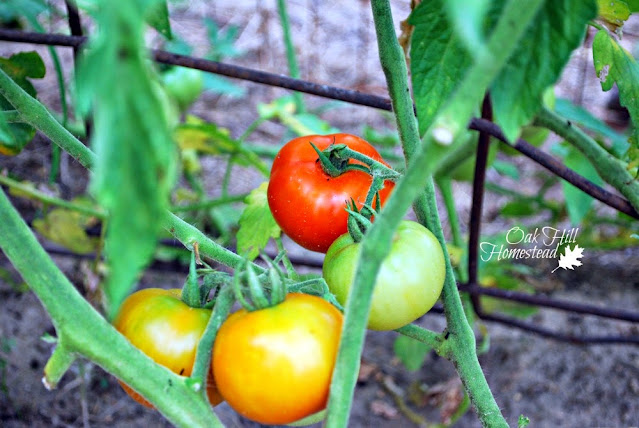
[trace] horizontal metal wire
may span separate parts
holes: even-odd
[[[160,50],[151,50],[155,60],[162,63],[187,67],[230,77],[283,88],[350,103],[390,111],[392,110],[391,101],[387,98],[351,90],[324,85],[239,66],[176,54]],[[627,200],[598,186],[574,171],[564,166],[560,161],[520,139],[513,147],[529,158],[598,200],[632,217],[639,219],[639,214]],[[624,310],[605,308],[552,299],[541,295],[529,295],[501,289],[483,287],[476,285],[460,285],[460,290],[468,292],[472,295],[485,295],[497,298],[544,307],[626,321],[639,322],[639,314]],[[478,314],[484,320],[497,322],[541,335],[553,339],[582,344],[595,343],[624,343],[639,344],[639,337],[599,336],[595,337],[571,335],[552,331],[539,326],[499,314],[486,314],[479,307]],[[0,28],[0,40],[47,45],[64,46],[78,48],[87,41],[87,37],[35,33]],[[468,126],[471,129],[486,133],[506,143],[504,135],[498,126],[488,120],[473,118]],[[319,267],[319,263],[301,258],[292,260],[294,263]],[[52,253],[63,255],[79,256],[69,251],[58,248],[49,248]],[[162,264],[155,262],[154,268],[163,269]],[[441,307],[435,309],[436,313],[442,311]],[[170,269],[178,269],[173,263]]]
[[[156,61],[167,64],[183,66],[230,77],[283,88],[359,105],[390,111],[392,110],[391,101],[387,98],[351,90],[324,85],[239,66],[176,54],[160,50],[151,50]],[[632,217],[639,219],[639,214],[627,200],[602,188],[574,171],[564,166],[560,161],[520,139],[513,147],[531,159],[598,200]],[[0,29],[0,40],[28,43],[74,47],[80,46],[87,41],[87,37],[52,34],[44,34],[6,29]],[[479,131],[484,130],[501,141],[507,142],[499,127],[493,123],[477,118],[473,118],[468,128]]]

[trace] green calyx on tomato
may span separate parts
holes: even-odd
[[[373,178],[367,172],[360,170],[349,170],[338,176],[333,177],[325,171],[311,143],[322,151],[333,145],[344,145],[388,167],[377,151],[368,143],[360,138],[349,134],[315,135],[296,138],[285,144],[276,157],[273,164],[267,193],[269,206],[274,218],[283,231],[294,241],[303,247],[313,251],[326,252],[333,241],[347,231],[348,214],[345,209],[347,202],[353,199],[360,209],[365,203]],[[393,181],[385,180],[379,193],[380,205],[384,204],[394,186]],[[351,159],[348,163],[364,165],[363,162]]]
[[[228,404],[240,414],[261,424],[288,424],[317,413],[325,408],[340,338],[343,316],[335,307],[320,297],[299,293],[290,293],[282,303],[268,308],[251,312],[241,309],[230,316],[222,325],[217,334],[213,349],[212,365],[217,387]]]
[[[413,221],[401,221],[392,241],[390,253],[382,263],[377,277],[373,294],[368,326],[371,330],[393,330],[409,324],[429,311],[438,299],[442,290],[446,274],[443,250],[437,238],[425,227]],[[341,304],[346,305],[360,255],[360,244],[354,242],[350,234],[344,234],[333,243],[326,254],[323,266],[323,275],[330,290]]]
[[[123,303],[118,314],[113,323],[114,327],[129,340],[132,344],[157,363],[182,376],[190,376],[193,368],[197,346],[211,315],[211,310],[190,307],[180,300],[181,292],[178,288],[170,290],[151,288],[138,291],[130,295]],[[212,372],[208,377],[206,390],[211,405],[219,404],[222,400],[213,381]],[[150,403],[122,382],[122,386],[129,395],[140,403],[148,407],[153,407]]]

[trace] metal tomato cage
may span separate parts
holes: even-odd
[[[482,118],[473,118],[468,128],[480,132],[473,186],[469,233],[469,279],[467,284],[458,284],[458,290],[469,293],[475,313],[482,320],[496,322],[556,340],[577,344],[639,344],[639,336],[617,335],[593,336],[565,333],[549,329],[529,322],[500,314],[484,312],[479,296],[488,296],[499,299],[541,307],[629,322],[639,325],[639,312],[578,303],[555,299],[539,294],[532,295],[519,292],[480,286],[477,275],[478,253],[487,155],[491,136],[508,145],[500,128],[491,121],[490,102],[486,98],[482,111]],[[311,82],[224,63],[152,49],[151,54],[157,62],[197,69],[207,72],[282,88],[387,111],[392,111],[390,99],[360,92]],[[576,172],[564,166],[561,161],[520,139],[513,147],[527,157],[594,198],[624,214],[639,220],[639,214],[626,199],[610,192],[588,180]],[[66,0],[69,25],[72,36],[27,32],[0,28],[0,40],[22,43],[72,47],[75,55],[88,38],[82,36],[79,13],[72,3]],[[49,252],[77,257],[92,257],[89,255],[81,256],[56,247],[47,249]],[[184,270],[179,263],[151,265],[163,269]],[[312,261],[292,258],[292,263],[321,267]],[[442,313],[443,309],[439,304],[431,311]]]

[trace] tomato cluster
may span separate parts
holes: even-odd
[[[279,303],[241,309],[228,317],[219,329],[213,346],[207,390],[210,403],[214,405],[224,400],[241,415],[263,424],[304,424],[323,419],[342,329],[343,316],[335,306],[320,297],[299,293],[290,293]],[[355,136],[338,134],[330,136],[313,136],[296,139],[285,145],[275,160],[268,190],[268,202],[276,220],[285,232],[306,248],[326,252],[323,275],[330,290],[341,304],[346,304],[360,257],[360,246],[347,231],[346,201],[351,200],[362,206],[372,182],[371,176],[359,168],[334,177],[326,173],[310,143],[322,151],[334,143],[343,144],[382,164],[387,165],[371,145]],[[389,254],[381,264],[374,290],[368,327],[375,330],[397,329],[415,320],[428,311],[439,297],[445,279],[444,256],[438,240],[428,229],[413,221],[403,221],[395,233]],[[191,376],[198,344],[211,315],[210,309],[188,307],[181,299],[180,290],[145,289],[132,294],[125,301],[113,324],[130,342],[155,361],[182,376]],[[389,196],[394,184],[388,181],[379,192],[380,204]],[[143,398],[122,383],[126,391],[141,404],[152,406]]]

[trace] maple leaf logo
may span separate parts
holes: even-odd
[[[569,269],[574,271],[574,267],[582,266],[582,262],[578,260],[583,256],[583,248],[579,247],[579,245],[575,245],[574,249],[571,250],[570,246],[566,246],[564,254],[561,254],[558,262],[558,266],[550,273],[554,273],[557,269],[561,268],[565,270]]]

